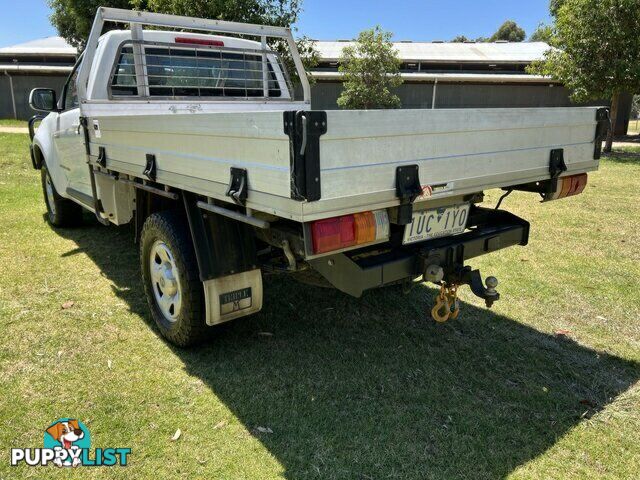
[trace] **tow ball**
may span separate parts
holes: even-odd
[[[431,311],[432,318],[437,322],[443,323],[451,319],[456,319],[460,312],[460,303],[457,295],[459,287],[466,284],[470,286],[472,292],[477,296],[484,299],[487,307],[490,308],[494,302],[498,300],[500,296],[496,289],[498,282],[497,278],[491,276],[486,278],[485,282],[486,288],[483,284],[479,270],[473,270],[469,267],[457,267],[453,271],[446,275],[442,267],[435,265],[429,265],[425,270],[424,279],[433,282],[440,286],[440,290],[435,298],[435,304]]]

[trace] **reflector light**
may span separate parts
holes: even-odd
[[[357,244],[367,243],[375,240],[376,232],[376,224],[373,212],[366,212],[364,213],[359,213],[354,215],[355,223],[355,239]]]
[[[314,254],[319,254],[346,248],[351,246],[367,244],[377,240],[383,240],[389,237],[389,221],[386,209],[374,212],[366,212],[316,221],[311,224],[312,241]]]
[[[175,43],[188,44],[200,45],[213,46],[224,46],[224,42],[219,40],[211,40],[195,38],[185,37],[175,37]]]
[[[553,200],[573,196],[582,193],[587,183],[587,174],[580,174],[558,179],[557,190],[548,197],[548,200]]]
[[[323,253],[341,248],[340,231],[340,223],[338,218],[330,219],[317,221],[312,224],[312,229],[313,247],[314,253]]]

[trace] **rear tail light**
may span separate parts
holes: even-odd
[[[357,245],[362,245],[389,238],[389,219],[386,210],[378,210],[380,211],[360,213],[316,221],[311,224],[312,241],[314,254],[319,254],[346,248]]]
[[[175,37],[175,43],[188,44],[194,45],[217,46],[224,46],[224,42],[219,40],[211,40],[195,38],[185,37]]]
[[[568,197],[582,193],[587,183],[587,173],[559,178],[558,180],[556,189],[549,195],[544,200],[553,200]]]

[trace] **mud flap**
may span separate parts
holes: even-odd
[[[206,325],[214,325],[255,313],[261,310],[263,302],[263,290],[261,273],[260,268],[248,271],[203,281],[204,288],[206,309]]]

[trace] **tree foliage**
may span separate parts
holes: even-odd
[[[301,9],[301,0],[296,0],[130,0],[135,9],[163,13],[204,18],[288,27],[295,22]]]
[[[546,53],[544,60],[536,62],[529,67],[530,72],[551,76],[561,81],[572,93],[572,98],[576,101],[586,101],[607,98],[612,98],[612,108],[611,117],[615,127],[619,95],[623,92],[640,92],[640,0],[563,0],[556,12],[556,34],[553,44],[556,48]],[[610,149],[612,137],[607,140],[606,150]]]
[[[491,42],[500,41],[498,40],[513,42],[521,42],[525,39],[526,35],[525,30],[518,26],[516,22],[512,20],[508,20],[503,23],[495,33],[490,37],[489,41]]]
[[[559,9],[560,9],[565,2],[565,0],[550,0],[549,7],[551,13],[553,17],[557,17]]]
[[[458,35],[451,40],[451,43],[459,43],[473,41],[478,43],[502,41],[517,42],[521,42],[525,39],[526,35],[525,31],[520,27],[519,27],[515,21],[511,20],[505,21],[491,37],[486,37],[482,36],[472,40],[464,35]]]
[[[51,22],[57,29],[60,35],[73,45],[82,48],[88,37],[96,11],[99,6],[148,11],[221,20],[289,27],[295,22],[301,10],[301,0],[49,0],[49,4],[52,9]],[[296,40],[299,51],[306,69],[314,67],[318,62],[318,55],[313,41],[304,37]],[[292,74],[296,71],[286,43],[278,40],[270,40],[271,47],[281,54],[287,71]],[[116,24],[105,25],[106,29],[119,28]],[[294,75],[294,82],[298,80]]]
[[[562,81],[572,92],[573,99],[577,101],[589,101],[611,96],[615,93],[640,90],[640,0],[566,0],[558,12],[556,26],[557,36],[553,46],[558,47],[547,52],[543,61],[534,63],[529,69],[533,72],[551,76]]]
[[[544,42],[550,44],[552,43],[555,35],[553,25],[543,24],[545,23],[540,23],[535,30],[531,35],[529,39],[530,42]]]
[[[53,11],[51,21],[61,35],[73,45],[82,46],[88,37],[97,8],[101,6],[139,10],[221,20],[289,27],[295,22],[301,9],[300,0],[49,0],[49,4]]]
[[[449,42],[454,43],[462,43],[472,41],[464,35],[459,35],[455,37]]]
[[[391,40],[392,33],[383,31],[379,25],[374,28],[361,32],[353,44],[344,48],[340,60],[339,71],[344,74],[344,88],[338,100],[338,104],[341,108],[352,109],[396,108],[401,106],[399,97],[393,93],[392,89],[396,88],[402,84],[400,73],[401,62]]]
[[[97,9],[102,6],[117,8],[132,9],[131,0],[49,0],[49,5],[52,9],[52,13],[50,17],[51,22],[61,36],[65,38],[69,43],[77,47],[82,47],[87,40]]]
[[[320,57],[316,48],[316,41],[304,36],[295,40],[297,48],[301,58],[305,71],[307,72],[318,65]],[[299,79],[297,76],[297,70],[293,58],[290,54],[288,45],[283,41],[277,40],[271,43],[271,48],[280,54],[285,70],[289,73],[294,84],[299,84]],[[307,74],[308,80],[310,84],[315,84],[315,79]]]

